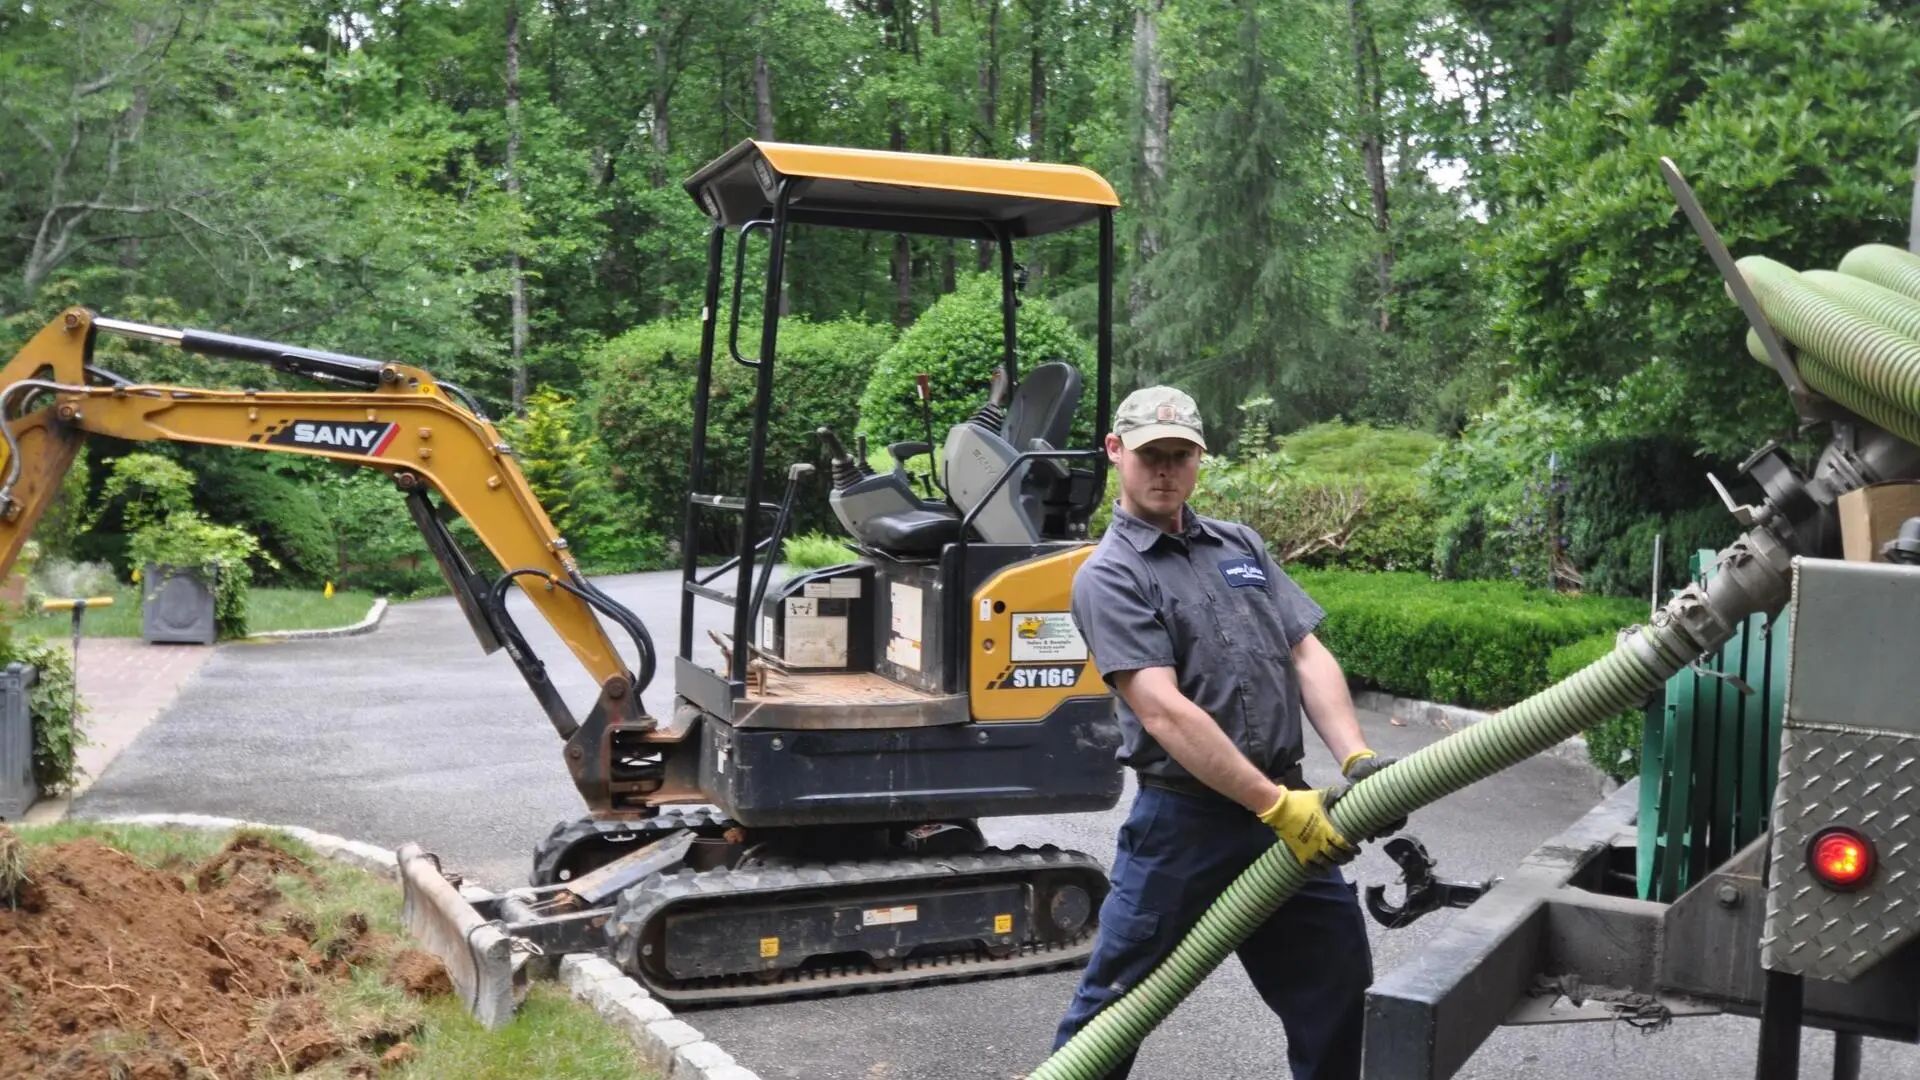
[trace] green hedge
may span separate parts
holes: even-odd
[[[1589,759],[1598,769],[1622,781],[1638,774],[1644,721],[1641,710],[1627,710],[1585,732]],[[1558,648],[1550,654],[1547,665],[1549,684],[1556,683],[1586,667],[1614,649],[1617,635],[1610,630]]]
[[[1496,708],[1513,704],[1549,685],[1548,660],[1555,649],[1644,619],[1644,609],[1637,601],[1561,595],[1508,582],[1440,582],[1416,573],[1363,573],[1301,569],[1288,572],[1329,614],[1317,635],[1334,653],[1351,679],[1389,693],[1473,707]]]

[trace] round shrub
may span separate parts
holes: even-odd
[[[924,438],[925,426],[918,401],[916,375],[930,375],[932,430],[937,447],[950,427],[967,419],[985,399],[992,376],[1002,363],[1003,341],[999,278],[985,274],[963,277],[955,291],[936,302],[878,359],[859,402],[860,430],[874,446]],[[1089,442],[1096,403],[1092,384],[1093,350],[1043,299],[1023,296],[1016,318],[1016,366],[1021,373],[1055,360],[1068,363],[1088,374],[1075,422],[1075,443]]]

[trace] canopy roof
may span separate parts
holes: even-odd
[[[796,222],[951,236],[991,238],[1004,229],[1014,238],[1039,236],[1084,224],[1119,202],[1110,184],[1095,172],[1078,166],[804,145],[745,140],[690,177],[683,186],[706,213],[728,227],[770,217],[779,181],[790,180],[789,215]]]

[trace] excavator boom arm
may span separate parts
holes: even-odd
[[[638,696],[652,669],[651,644],[639,622],[587,582],[494,426],[459,404],[424,370],[190,331],[172,331],[96,319],[84,309],[72,309],[40,331],[0,373],[0,415],[7,436],[0,455],[0,575],[6,574],[89,433],[136,441],[171,441],[323,457],[377,469],[394,478],[485,648],[507,647],[563,738],[573,738],[579,727],[504,613],[504,580],[490,585],[469,567],[424,497],[430,488],[462,516],[600,686],[603,704],[619,701],[614,718],[645,727]],[[334,382],[363,376],[372,389],[326,392],[215,390],[125,383],[89,368],[93,334],[104,331],[202,346],[194,350],[266,362]],[[595,607],[612,614],[637,636],[643,668],[638,684],[596,618]],[[322,357],[336,369],[305,370],[293,366]],[[293,363],[258,354],[274,348],[295,357]],[[344,365],[348,360],[373,367],[370,372]]]

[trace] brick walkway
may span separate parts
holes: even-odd
[[[89,638],[81,640],[78,662],[79,691],[87,711],[82,721],[84,733],[91,743],[78,751],[77,757],[82,773],[73,792],[61,798],[43,799],[27,812],[25,823],[32,824],[58,820],[64,816],[72,798],[96,782],[108,766],[175,698],[179,690],[215,652],[214,647],[189,645],[150,645],[133,638]]]

